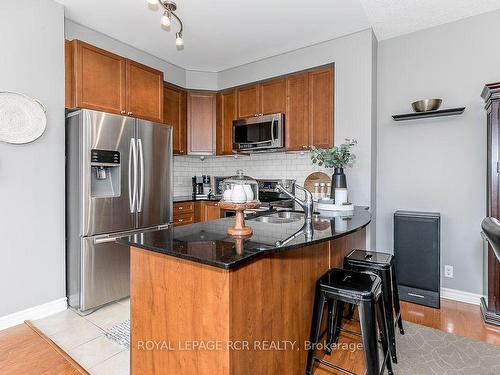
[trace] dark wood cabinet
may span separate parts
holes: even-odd
[[[500,176],[499,171],[500,149],[500,82],[487,85],[484,88],[481,95],[486,102],[487,118],[487,200],[486,215],[500,220]],[[500,325],[500,262],[496,257],[494,251],[488,243],[485,256],[487,264],[487,268],[485,277],[487,286],[486,297],[481,299],[481,309],[485,322],[493,324]]]
[[[163,73],[154,69],[131,60],[126,60],[126,101],[127,115],[155,122],[163,122]]]
[[[260,84],[259,85],[259,105],[260,109],[259,113],[262,114],[285,113],[286,83],[285,77],[277,80],[266,81]]]
[[[65,47],[66,91],[65,95],[67,108],[84,108],[125,115],[157,122],[163,122],[163,73],[152,68],[109,52],[78,40],[67,41]]]
[[[187,99],[187,117],[188,139],[188,153],[195,155],[213,155],[215,151],[216,123],[216,94],[211,92],[194,92],[188,92]]]
[[[309,72],[309,95],[308,99],[309,105],[309,142],[317,147],[324,148],[328,148],[333,146],[333,108],[334,104],[333,91],[333,67],[330,66],[325,68],[316,70]]]
[[[256,83],[255,85],[241,87],[237,89],[237,112],[238,118],[242,118],[251,117],[260,114],[259,95],[259,87]]]
[[[182,155],[187,153],[187,106],[187,95],[186,91],[178,88],[166,85],[164,87],[164,123],[173,127],[173,153],[175,154]]]
[[[295,150],[303,150],[309,146],[309,116],[308,112],[309,108],[308,91],[309,76],[307,72],[301,74],[293,75],[286,78],[286,93],[285,126],[285,144],[286,150],[294,151]]]
[[[236,94],[236,90],[223,91],[217,94],[217,113],[216,146],[216,155],[228,155],[232,154],[232,122],[237,118],[236,107],[237,102]]]

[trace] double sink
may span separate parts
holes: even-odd
[[[265,223],[280,224],[296,222],[304,219],[304,214],[300,212],[285,211],[281,211],[269,215],[263,216],[258,217],[251,220]]]

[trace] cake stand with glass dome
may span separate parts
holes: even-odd
[[[258,183],[252,178],[244,175],[243,170],[238,170],[236,176],[233,176],[224,180],[222,184],[224,188],[223,197],[219,204],[222,209],[236,211],[236,217],[235,226],[227,228],[227,233],[232,236],[248,236],[252,234],[252,227],[245,226],[244,215],[244,211],[248,209],[254,209],[259,208],[261,204],[258,198]]]

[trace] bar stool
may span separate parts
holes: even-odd
[[[382,284],[382,297],[384,302],[386,322],[388,329],[389,342],[392,361],[397,364],[396,342],[395,333],[395,324],[399,326],[400,333],[404,335],[404,330],[401,317],[399,297],[394,262],[394,258],[391,254],[366,251],[357,249],[350,252],[344,259],[344,268],[360,272],[372,272],[376,274],[380,277]],[[338,332],[332,332],[329,336],[334,342],[338,334]],[[348,316],[351,318],[355,307],[353,305]],[[338,325],[340,327],[341,321]]]
[[[310,347],[307,358],[306,375],[311,375],[315,360],[329,367],[348,374],[354,374],[323,359],[315,358],[315,348],[318,344],[324,307],[326,303],[333,302],[335,317],[339,316],[344,303],[353,304],[358,307],[359,316],[367,375],[383,374],[386,366],[389,374],[393,374],[392,364],[388,347],[388,336],[386,324],[384,306],[382,299],[381,279],[377,275],[370,273],[362,273],[348,270],[333,268],[326,273],[317,281],[310,336]],[[384,358],[380,368],[377,331],[380,335]]]

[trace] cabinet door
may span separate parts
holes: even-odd
[[[309,142],[313,145],[323,148],[333,147],[333,67],[328,67],[309,72],[309,121],[310,133]]]
[[[286,81],[283,77],[282,79],[278,79],[264,82],[259,85],[260,99],[260,114],[266,114],[281,113],[285,112],[286,83]]]
[[[187,119],[188,125],[188,153],[196,155],[213,155],[215,151],[216,114],[216,94],[203,92],[189,92],[187,101],[188,115]]]
[[[155,122],[163,122],[163,73],[149,67],[127,59],[126,68],[126,78],[127,82],[126,93],[126,101],[127,115]]]
[[[118,114],[124,114],[126,109],[126,100],[125,96],[126,88],[126,59],[80,41],[73,41],[76,50],[74,63],[75,75],[75,103],[76,107],[91,109]]]
[[[253,86],[248,86],[237,89],[237,112],[238,118],[242,118],[251,117],[260,114],[259,97],[259,89],[258,85],[251,85]]]
[[[225,155],[232,154],[233,143],[232,134],[232,122],[237,118],[236,109],[236,92],[234,89],[229,91],[222,92],[217,95],[217,109],[216,154],[219,155]]]
[[[203,202],[202,217],[202,221],[205,221],[216,220],[220,218],[220,210],[219,203],[215,202]]]
[[[173,154],[186,154],[187,148],[186,136],[187,124],[186,120],[187,110],[187,96],[185,91],[167,86],[164,86],[164,123],[173,127]]]
[[[308,147],[309,143],[309,120],[308,109],[309,105],[308,100],[308,73],[301,74],[290,76],[286,78],[286,99],[285,122],[285,146],[287,150],[302,150]]]

